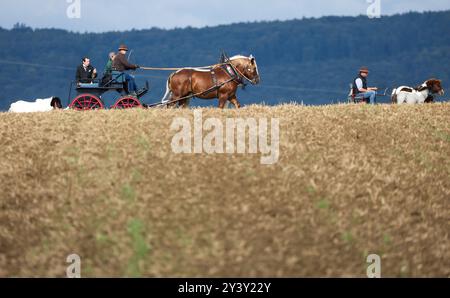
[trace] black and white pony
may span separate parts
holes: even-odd
[[[413,88],[406,86],[401,86],[393,90],[391,99],[393,104],[420,104],[432,102],[434,101],[434,94],[444,95],[444,90],[441,84],[441,80],[431,79],[426,81],[421,85],[415,88]]]
[[[62,104],[60,98],[56,97],[52,97],[45,99],[38,99],[34,102],[30,102],[21,100],[13,103],[10,106],[9,112],[19,113],[42,112],[46,112],[59,109],[62,109]]]

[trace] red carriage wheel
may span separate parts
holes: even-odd
[[[87,110],[104,109],[104,105],[103,104],[99,98],[91,94],[81,94],[75,98],[69,106],[71,109],[78,110]]]
[[[117,100],[117,101],[112,108],[115,109],[126,109],[137,108],[141,108],[143,107],[141,103],[137,98],[128,96],[127,97],[123,97]]]

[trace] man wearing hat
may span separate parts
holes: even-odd
[[[112,65],[113,70],[119,71],[123,72],[127,70],[135,70],[139,68],[139,66],[134,64],[130,64],[126,58],[126,54],[128,50],[127,46],[122,44],[119,48],[118,51],[117,55],[115,56],[113,60]],[[131,75],[127,73],[125,73],[125,77],[128,84],[128,92],[135,95],[137,91],[137,87],[136,85],[135,78]]]
[[[360,69],[358,77],[354,79],[353,84],[353,94],[355,94],[357,98],[361,98],[365,101],[371,104],[375,104],[376,102],[376,97],[378,88],[374,87],[367,87],[367,79],[369,72],[368,68],[363,66]]]

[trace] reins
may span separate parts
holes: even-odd
[[[176,71],[184,69],[211,69],[217,66],[224,65],[222,64],[215,64],[213,65],[197,67],[172,67],[168,68],[150,67],[141,67],[139,68],[143,70],[156,71]]]
[[[234,78],[230,78],[230,79],[226,81],[212,87],[204,91],[194,94],[189,95],[178,99],[166,102],[162,102],[149,105],[146,106],[148,107],[167,106],[173,103],[175,103],[184,100],[189,99],[203,95],[213,91],[217,88],[218,89],[220,89],[222,86],[235,80]]]
[[[237,67],[232,64],[231,60],[228,60],[228,62],[221,63],[207,66],[195,67],[171,67],[167,68],[159,67],[141,67],[139,68],[143,70],[154,71],[178,71],[184,69],[212,69],[216,67],[226,65],[230,65],[233,69],[238,75],[246,80],[251,83],[253,83],[253,81],[243,74]]]

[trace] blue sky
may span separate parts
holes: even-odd
[[[122,31],[134,28],[139,29],[155,27],[166,28],[184,27],[188,26],[197,27],[212,26],[240,22],[270,20],[283,20],[306,17],[318,17],[326,15],[341,15],[352,16],[365,14],[372,1],[380,1],[381,15],[388,15],[413,11],[427,11],[450,10],[450,0],[339,0],[237,0],[166,0],[162,1],[150,0],[45,0],[15,0],[13,1],[3,1],[0,13],[0,26],[4,28],[11,28],[15,23],[20,22],[35,28],[60,28],[82,32],[86,31],[97,32],[116,30]],[[73,1],[80,1],[80,18],[69,18],[66,11]]]

